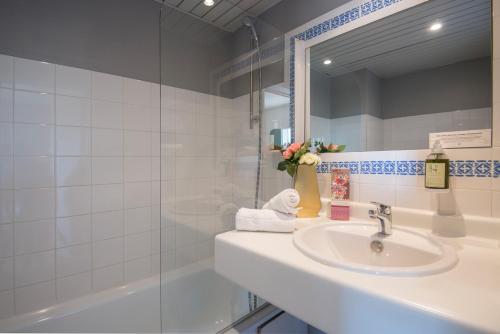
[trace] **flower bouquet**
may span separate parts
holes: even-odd
[[[296,143],[289,145],[286,149],[281,151],[284,160],[279,163],[277,169],[281,171],[285,171],[286,170],[289,175],[293,177],[295,176],[298,166],[303,164],[317,166],[321,161],[320,157],[316,154],[310,152],[310,143],[309,141],[302,144]]]
[[[330,144],[326,146],[325,146],[323,142],[316,142],[315,141],[316,151],[318,154],[325,153],[337,153],[345,151],[346,145],[342,145]]]

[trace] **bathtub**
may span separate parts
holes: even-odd
[[[160,333],[163,324],[163,331],[167,333],[214,333],[226,327],[248,312],[247,293],[213,271],[213,260],[207,260],[168,272],[161,285],[159,275],[52,306],[44,309],[6,319],[0,320],[0,332],[131,332]],[[160,309],[160,295],[163,302]]]

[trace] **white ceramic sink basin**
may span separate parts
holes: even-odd
[[[378,226],[373,223],[365,223],[349,222],[347,223],[326,223],[301,229],[294,234],[294,242],[297,248],[309,257],[324,264],[354,271],[383,275],[404,276],[421,276],[439,273],[450,269],[459,261],[453,247],[442,243],[434,237],[411,231],[403,228],[393,227],[392,236],[382,236],[378,234]]]

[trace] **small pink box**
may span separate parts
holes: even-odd
[[[349,201],[332,201],[331,204],[331,214],[330,218],[333,220],[349,221],[350,217],[350,206]]]

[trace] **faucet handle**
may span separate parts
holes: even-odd
[[[390,205],[382,204],[384,203],[376,202],[373,201],[369,203],[376,205],[377,207],[377,211],[384,214],[389,215],[391,214],[392,210]]]

